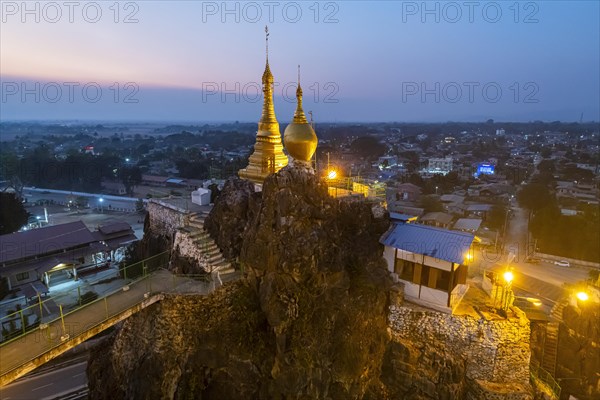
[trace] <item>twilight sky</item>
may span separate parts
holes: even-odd
[[[264,25],[269,25],[270,65],[276,81],[276,114],[281,123],[292,119],[297,65],[301,63],[305,110],[313,110],[316,121],[478,121],[492,118],[499,121],[562,120],[600,120],[600,3],[596,1],[485,2],[360,1],[342,2],[224,2],[178,1],[91,2],[34,2],[2,1],[0,37],[1,120],[39,120],[60,119],[145,121],[257,121],[260,115],[262,99],[257,95],[265,60]]]

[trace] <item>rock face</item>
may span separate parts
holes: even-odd
[[[570,394],[582,400],[600,399],[600,323],[600,304],[595,302],[581,303],[566,306],[563,313],[563,322],[560,326],[558,341],[557,364],[557,376],[563,378],[561,385],[565,394]]]
[[[341,203],[327,195],[327,189],[316,177],[301,166],[288,166],[265,180],[261,208],[245,233],[240,255],[240,262],[248,277],[248,283],[256,292],[260,306],[275,340],[274,362],[270,371],[269,392],[274,398],[345,398],[362,397],[366,391],[377,387],[381,363],[388,339],[386,315],[387,298],[385,265],[378,240],[387,227],[385,220],[376,221],[367,203]]]
[[[522,376],[527,365],[508,371],[482,359],[487,355],[508,359],[527,361],[528,330],[519,343],[503,339],[494,326],[483,327],[483,340],[478,334],[477,321],[460,321],[441,313],[415,313],[400,306],[389,307],[389,280],[379,238],[388,226],[387,217],[374,217],[370,204],[362,202],[345,203],[329,197],[325,186],[306,168],[291,165],[266,179],[262,193],[254,193],[252,186],[239,180],[229,181],[207,221],[208,229],[225,252],[238,259],[245,276],[241,281],[226,285],[208,297],[172,296],[128,319],[105,347],[93,353],[88,368],[90,399],[333,399],[452,399],[465,398],[528,399],[528,393],[518,393],[521,386],[527,391],[527,377]],[[482,358],[469,359],[480,351]],[[509,379],[504,385],[495,381]],[[493,349],[498,343],[506,346]]]
[[[239,256],[243,239],[243,233],[246,229],[249,222],[253,221],[255,213],[260,205],[261,194],[254,191],[254,184],[249,181],[236,178],[227,181],[212,211],[204,222],[204,226],[221,250],[225,258],[233,260]]]

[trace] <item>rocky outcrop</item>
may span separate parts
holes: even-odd
[[[388,339],[387,330],[387,276],[378,239],[387,227],[387,222],[375,220],[368,203],[341,203],[327,195],[327,189],[316,176],[300,166],[287,166],[264,182],[262,202],[254,221],[245,232],[240,255],[240,262],[247,275],[248,284],[255,290],[270,331],[275,337],[274,362],[270,371],[269,390],[275,397],[296,398],[345,398],[362,397],[366,391],[379,385],[380,366]]]
[[[389,225],[384,214],[374,215],[368,202],[345,203],[329,197],[325,186],[307,168],[291,165],[266,179],[262,193],[255,193],[250,185],[238,180],[228,182],[206,223],[210,232],[230,257],[237,257],[245,275],[243,280],[226,285],[208,297],[172,296],[128,319],[106,347],[92,355],[88,370],[91,399],[156,399],[160,398],[243,399],[447,399],[468,398],[527,399],[527,377],[522,376],[528,357],[527,348],[528,333],[521,335],[521,328],[512,327],[515,338],[507,339],[499,332],[504,328],[498,325],[480,326],[476,320],[462,320],[437,312],[418,312],[401,305],[401,291],[396,289],[390,315],[390,284],[379,238]],[[506,367],[512,359],[522,364],[510,371]],[[495,381],[507,380],[505,386]]]
[[[600,304],[591,301],[587,303],[580,302],[565,307],[563,314],[563,322],[560,326],[559,330],[556,374],[566,397],[560,398],[568,398],[569,393],[582,400],[600,399],[600,323]]]
[[[215,241],[223,253],[223,255],[226,259],[233,260],[239,256],[242,245],[243,235],[248,226],[253,220],[261,200],[261,193],[254,190],[254,184],[249,181],[236,178],[232,178],[226,182],[218,199],[204,223],[205,229]]]

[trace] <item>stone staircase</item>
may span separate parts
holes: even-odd
[[[549,322],[546,326],[546,334],[544,344],[544,349],[542,363],[542,368],[549,373],[554,377],[556,372],[557,353],[558,347],[558,343],[559,323],[553,322]]]
[[[568,305],[568,300],[564,298],[563,298],[556,303],[551,310],[551,316],[554,320],[559,321],[559,322],[563,320],[563,312],[564,308]]]
[[[189,220],[188,227],[191,228],[189,235],[201,250],[207,257],[207,261],[210,266],[212,266],[212,271],[218,271],[220,275],[232,274],[236,272],[229,262],[224,258],[218,246],[217,245],[207,232],[204,231],[204,222],[208,214],[207,210],[202,212],[193,214]]]

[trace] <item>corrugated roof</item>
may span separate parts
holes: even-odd
[[[417,218],[417,216],[413,215],[398,213],[394,212],[390,212],[390,219],[403,221],[407,221],[411,219]]]
[[[66,249],[77,247],[94,242],[95,239],[89,230],[81,220],[69,223],[56,225],[20,232],[0,236],[0,263],[10,262],[56,251]]]
[[[449,214],[441,212],[431,212],[426,214],[419,219],[422,221],[435,221],[444,224],[448,224],[453,220],[453,216]]]
[[[489,211],[492,207],[492,205],[488,204],[471,204],[467,206],[467,211]]]
[[[98,229],[102,234],[107,235],[123,231],[130,231],[131,227],[128,223],[124,222],[116,222],[114,223],[106,224],[99,227]]]
[[[481,219],[473,218],[462,218],[458,220],[455,222],[453,229],[460,230],[466,230],[477,231],[481,225],[482,221]]]
[[[417,224],[398,223],[394,225],[381,237],[380,242],[385,245],[399,249],[440,259],[456,263],[463,263],[464,257],[471,245],[474,239],[474,235],[466,233],[453,231]]]

